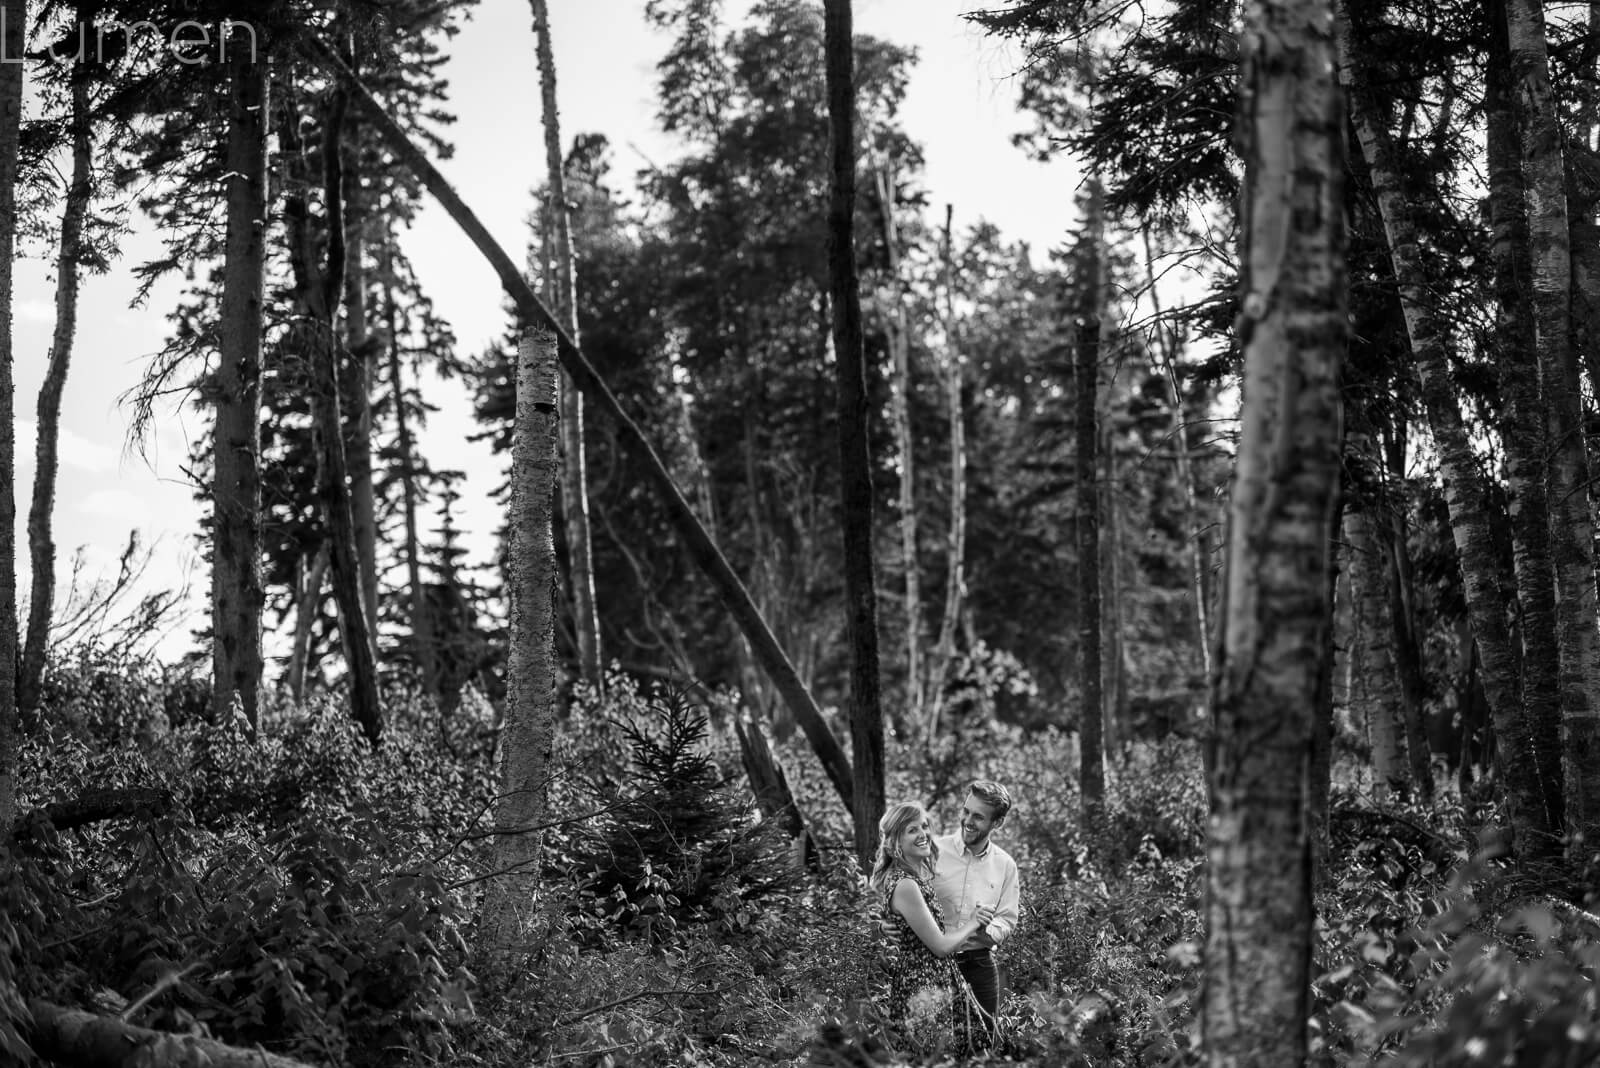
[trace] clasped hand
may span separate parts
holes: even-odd
[[[975,910],[973,916],[977,923],[980,929],[987,926],[990,921],[994,918],[996,910],[992,905],[979,905]]]

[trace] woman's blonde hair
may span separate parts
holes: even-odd
[[[903,870],[909,870],[894,845],[898,838],[910,825],[927,817],[927,812],[923,805],[916,801],[901,801],[889,807],[879,822],[879,841],[875,860],[869,883],[874,889],[882,890],[887,887],[889,874],[898,865]],[[929,863],[930,872],[938,857],[938,846],[929,833],[932,853]]]

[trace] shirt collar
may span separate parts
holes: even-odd
[[[971,857],[975,859],[985,859],[989,854],[993,846],[992,837],[986,838],[982,851],[975,851],[969,848],[965,842],[964,838],[959,839],[961,843],[961,851],[963,855]]]

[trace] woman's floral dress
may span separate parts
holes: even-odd
[[[941,907],[928,879],[903,873],[887,885],[883,905],[890,941],[895,951],[890,968],[889,1016],[909,1045],[923,1052],[939,1051],[963,1057],[972,1051],[971,1039],[980,1011],[953,961],[936,957],[891,903],[895,888],[902,879],[910,879],[916,885],[941,930],[946,929]]]

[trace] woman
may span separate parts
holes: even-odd
[[[963,1056],[972,1050],[971,1035],[978,1031],[980,1009],[950,958],[965,941],[994,917],[994,904],[980,905],[970,921],[947,932],[941,907],[931,885],[937,853],[926,810],[918,802],[908,801],[892,805],[880,821],[880,844],[870,883],[882,896],[890,937],[899,950],[890,975],[889,1015],[908,1041],[924,1051],[938,1050]]]

